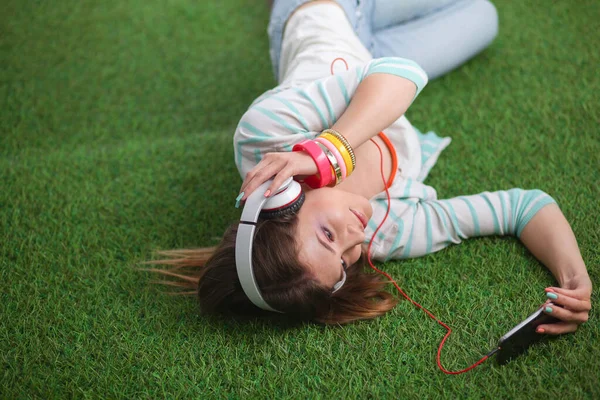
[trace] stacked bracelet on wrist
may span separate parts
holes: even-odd
[[[316,142],[311,140],[306,140],[293,146],[293,151],[303,151],[309,155],[316,164],[318,173],[315,175],[308,177],[304,182],[312,188],[318,188],[326,186],[332,182],[333,178],[329,161],[326,155]]]
[[[331,142],[321,137],[317,137],[315,140],[316,142],[321,144],[329,150],[335,158],[340,169],[341,175],[341,182],[348,176],[347,171],[346,164],[343,158],[339,152]]]
[[[336,185],[340,183],[354,171],[356,162],[353,150],[344,136],[334,130],[328,129],[323,131],[321,135],[314,140],[308,140],[297,144],[293,147],[293,151],[303,151],[311,156],[317,167],[317,174],[306,179],[304,182],[312,188],[320,188],[332,184]]]
[[[315,143],[320,147],[327,157],[329,161],[334,172],[335,180],[335,185],[341,183],[343,179],[342,172],[338,161],[330,149],[323,144],[316,140],[315,139]]]
[[[334,130],[330,129],[325,129],[320,136],[321,137],[331,142],[340,153],[346,162],[347,172],[348,177],[353,171],[355,167],[356,163],[355,155],[352,148],[346,138],[338,132]]]

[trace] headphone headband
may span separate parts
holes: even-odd
[[[267,199],[264,194],[271,184],[272,180],[267,181],[257,188],[246,200],[242,213],[240,223],[237,230],[235,255],[237,272],[243,291],[253,304],[264,310],[276,312],[281,312],[269,306],[263,298],[255,278],[252,266],[252,249],[255,230],[258,219],[261,211],[273,210],[284,208],[293,204],[301,197],[302,193],[300,184],[289,177],[282,185],[273,197]]]

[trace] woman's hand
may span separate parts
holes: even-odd
[[[544,311],[549,314],[563,321],[551,324],[538,325],[537,333],[544,333],[554,335],[573,332],[577,330],[578,326],[588,320],[591,307],[591,301],[592,283],[588,276],[587,275],[573,279],[566,283],[562,288],[555,287],[545,288],[548,299],[548,307],[552,312]],[[549,303],[553,303],[561,307],[554,307]]]
[[[318,172],[316,164],[307,153],[299,152],[279,152],[267,153],[263,158],[252,170],[248,172],[239,192],[244,194],[241,200],[246,200],[253,191],[259,186],[268,180],[274,178],[273,182],[265,193],[266,198],[281,186],[286,179],[295,176],[307,176],[314,175]]]

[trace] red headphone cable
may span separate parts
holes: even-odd
[[[391,276],[375,267],[370,257],[372,245],[377,233],[383,225],[389,214],[391,205],[391,200],[384,172],[383,161],[383,153],[379,145],[372,139],[369,140],[376,146],[380,154],[380,164],[381,176],[384,184],[387,200],[387,209],[383,220],[374,232],[367,249],[367,259],[371,268],[388,279],[395,286],[399,293],[413,304],[422,310],[435,321],[447,330],[446,334],[439,345],[436,358],[437,364],[440,370],[447,374],[456,375],[466,372],[478,366],[498,351],[501,348],[495,348],[475,363],[469,367],[459,371],[450,371],[445,369],[441,363],[441,352],[445,342],[452,332],[449,326],[438,319],[429,311],[422,306],[411,299],[399,286]],[[340,60],[343,61],[347,71],[349,68],[348,64],[344,58],[338,57],[331,62],[330,69],[331,75],[334,75],[333,67],[336,61]]]
[[[370,139],[373,144],[374,143],[380,154],[380,164],[381,176],[383,180],[387,199],[387,209],[383,220],[374,232],[369,244],[367,251],[367,259],[371,268],[388,279],[395,286],[399,293],[413,304],[424,311],[429,316],[448,331],[439,345],[436,358],[437,364],[440,370],[447,374],[457,375],[469,371],[482,363],[487,359],[497,352],[499,348],[494,349],[478,361],[469,367],[459,371],[449,371],[445,369],[441,363],[441,352],[445,342],[452,332],[451,328],[446,324],[438,319],[429,311],[422,306],[411,299],[399,286],[391,276],[375,267],[370,257],[372,244],[378,232],[383,225],[389,214],[391,205],[391,200],[384,173],[383,162],[383,153],[379,145],[372,139]]]

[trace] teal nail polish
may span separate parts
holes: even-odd
[[[548,298],[552,299],[556,299],[558,298],[558,294],[557,296],[556,294],[551,292],[547,292],[546,294]]]
[[[546,307],[545,310],[545,312],[550,313],[552,313],[552,308],[550,307]]]
[[[237,197],[236,199],[235,208],[239,208],[240,204],[240,202],[245,193],[243,192],[241,192]]]

